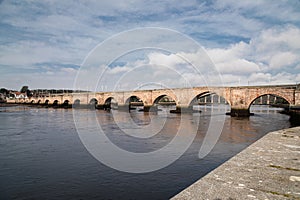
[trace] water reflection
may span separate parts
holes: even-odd
[[[142,174],[133,174],[116,171],[100,163],[89,154],[80,141],[75,128],[72,110],[62,109],[28,108],[30,107],[19,107],[0,108],[0,167],[0,199],[131,199],[167,199],[174,195],[261,137],[267,132],[289,127],[289,116],[278,113],[274,108],[268,110],[260,107],[251,107],[251,112],[255,112],[255,115],[248,118],[234,118],[226,116],[221,136],[217,144],[209,155],[202,159],[198,159],[198,154],[210,122],[227,111],[229,107],[203,106],[198,108],[203,112],[190,115],[182,115],[172,114],[168,112],[169,107],[164,107],[156,114],[152,113],[148,114],[136,111],[130,113],[132,120],[141,131],[150,124],[160,121],[155,119],[166,120],[158,133],[148,138],[136,138],[121,130],[116,121],[116,117],[113,113],[104,111],[79,110],[82,121],[86,124],[93,123],[91,116],[95,116],[98,121],[111,141],[120,147],[133,152],[150,152],[161,148],[168,144],[175,136],[181,124],[186,132],[180,136],[184,139],[194,130],[198,129],[193,142],[185,153],[176,162],[165,168],[154,172]],[[126,125],[128,118],[117,118],[122,125]],[[160,157],[164,159],[165,154]]]

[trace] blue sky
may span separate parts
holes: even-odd
[[[39,88],[74,88],[74,81],[79,70],[87,55],[100,43],[118,33],[132,29],[146,27],[158,27],[170,29],[183,33],[200,44],[212,61],[222,78],[222,85],[236,85],[283,84],[300,82],[300,1],[289,0],[283,1],[235,1],[231,0],[219,1],[184,1],[180,0],[168,1],[135,0],[123,1],[110,0],[92,1],[52,1],[48,0],[42,1],[27,0],[11,1],[3,0],[0,4],[0,87],[15,89],[20,89],[22,85],[29,85],[30,89]],[[129,73],[130,69],[140,63],[145,66],[151,64],[182,66],[182,62],[174,57],[182,55],[189,59],[198,59],[198,52],[188,53],[184,51],[170,54],[154,50],[130,56],[125,56],[114,63],[108,69],[115,70],[108,73],[116,72]],[[164,79],[170,79],[163,83],[177,87],[173,76],[163,77],[158,75],[150,80],[159,83]],[[105,85],[98,86],[99,90],[107,89],[117,81],[118,77],[106,80]],[[134,76],[140,76],[147,79],[142,70],[139,75],[137,70]],[[173,41],[172,45],[184,45],[179,41]],[[156,65],[152,70],[161,70]],[[124,89],[129,89],[123,84]],[[194,84],[202,84],[195,81]]]

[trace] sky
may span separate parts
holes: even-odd
[[[295,84],[300,82],[300,0],[269,1],[259,0],[255,1],[213,0],[206,1],[188,0],[159,1],[149,0],[131,0],[125,1],[109,0],[93,1],[67,0],[62,1],[50,0],[39,1],[31,0],[2,0],[0,4],[0,87],[19,90],[23,85],[28,85],[30,89],[45,88],[85,89],[101,91],[116,90],[127,90],[145,88],[150,85],[155,88],[166,87],[178,87],[211,85],[233,86],[246,85]],[[194,43],[198,45],[198,49],[190,48]],[[123,48],[129,52],[119,51]],[[194,65],[199,65],[196,71]]]

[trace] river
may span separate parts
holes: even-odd
[[[271,131],[290,127],[289,116],[279,113],[278,109],[261,106],[252,106],[252,111],[256,114],[248,118],[233,118],[229,116],[225,116],[224,126],[221,135],[213,149],[206,157],[199,159],[198,153],[209,124],[229,109],[225,107],[200,106],[201,113],[180,115],[176,114],[169,114],[167,106],[157,113],[144,114],[143,112],[132,111],[130,115],[135,123],[139,125],[152,123],[156,123],[155,119],[159,117],[168,119],[165,123],[163,129],[156,135],[147,139],[136,138],[124,134],[116,125],[114,117],[118,115],[118,111],[109,112],[100,110],[91,110],[81,109],[77,111],[85,116],[95,115],[108,138],[121,148],[134,152],[149,152],[163,147],[170,142],[178,130],[178,123],[184,119],[183,130],[188,131],[196,118],[200,120],[195,138],[187,150],[180,158],[170,165],[159,170],[147,173],[129,173],[116,170],[101,163],[90,154],[82,143],[76,129],[74,122],[74,117],[72,109],[41,108],[25,106],[14,106],[10,107],[0,107],[0,199],[131,199],[167,199],[173,196],[266,134]],[[122,118],[122,123],[126,125],[127,119]],[[163,160],[166,155],[160,155]]]

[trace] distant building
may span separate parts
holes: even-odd
[[[26,94],[27,93],[15,92],[10,92],[9,96],[11,100],[12,99],[27,99],[28,98]]]

